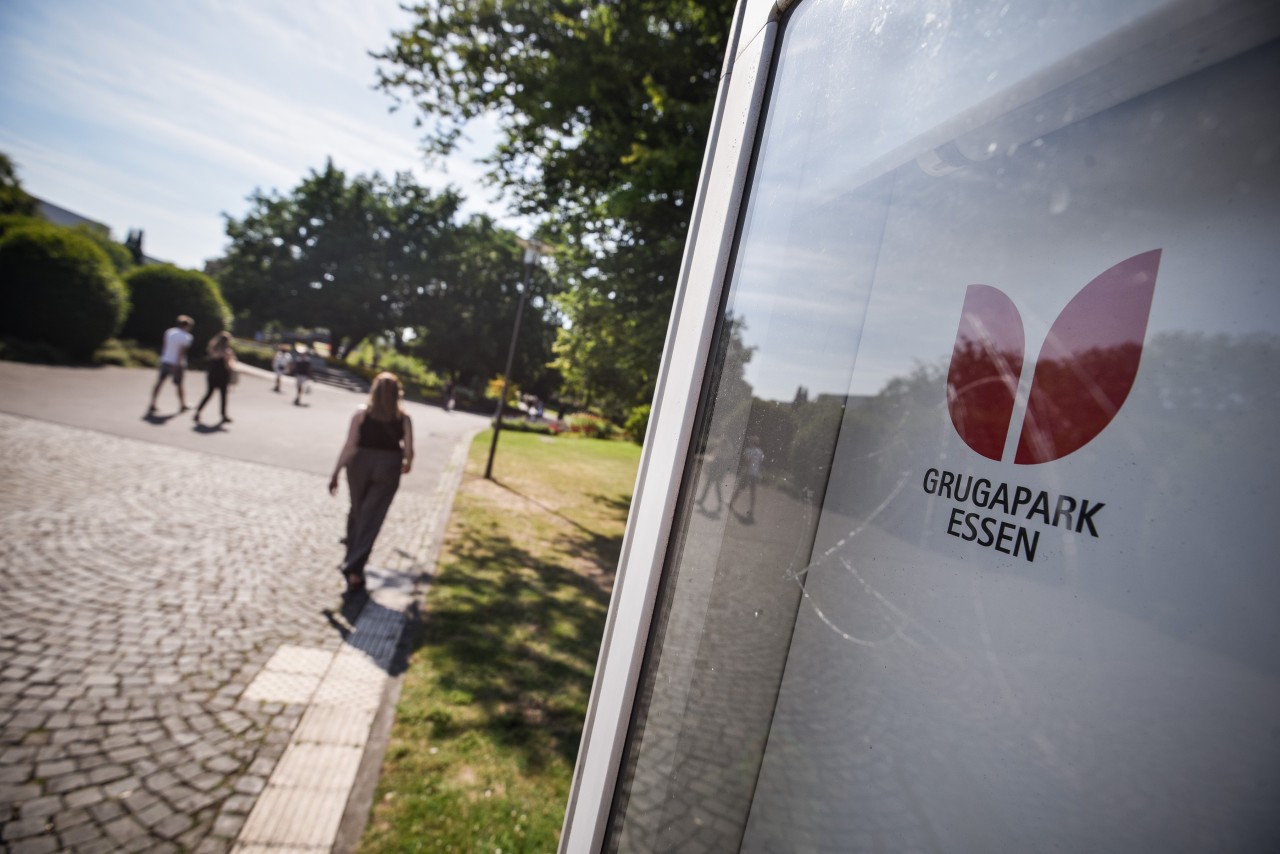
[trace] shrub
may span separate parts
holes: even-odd
[[[87,360],[104,341],[115,335],[128,311],[128,295],[105,254],[91,241],[67,229],[49,224],[35,224],[12,229],[0,242],[0,334],[49,344],[80,360]]]
[[[233,347],[238,361],[266,370],[273,370],[273,363],[276,350],[274,346],[260,342],[247,339],[237,338],[233,341]]]
[[[565,420],[570,432],[590,438],[608,439],[612,437],[616,430],[616,426],[602,417],[586,412],[578,412],[568,416]]]
[[[95,243],[107,256],[118,274],[123,275],[135,266],[132,255],[128,248],[98,229],[83,224],[74,227],[72,230]]]
[[[73,363],[66,352],[47,343],[5,337],[0,339],[0,359],[8,361],[47,365],[65,365]]]
[[[99,247],[106,255],[116,273],[122,275],[134,266],[132,256],[127,247],[117,242],[99,229],[82,224],[69,228],[70,231],[89,240]],[[0,238],[15,229],[32,225],[47,225],[62,228],[38,216],[9,213],[0,215]]]
[[[41,215],[37,201],[22,190],[14,171],[12,162],[4,155],[0,153],[0,238],[17,228],[33,224],[53,225]],[[105,253],[117,274],[122,274],[134,265],[132,255],[124,245],[112,240],[107,230],[101,226],[96,227],[85,224],[68,227],[73,232],[91,241]]]
[[[113,338],[108,340],[94,353],[93,362],[99,365],[116,365],[124,367],[156,367],[159,360],[157,352],[151,349],[142,348],[135,342],[131,340],[123,341]]]
[[[231,313],[215,281],[202,273],[165,264],[138,267],[124,277],[133,306],[120,336],[158,346],[165,330],[175,325],[178,315],[187,314],[194,320],[192,354],[204,354],[204,344],[230,325]]]
[[[18,228],[28,227],[34,225],[50,225],[47,221],[35,216],[32,216],[11,213],[7,214],[0,214],[0,238],[2,238],[10,232]]]
[[[379,372],[388,371],[397,375],[404,386],[406,398],[418,401],[437,400],[444,383],[440,377],[429,369],[421,359],[415,356],[397,352],[389,348],[377,347],[367,340],[349,350],[345,359],[346,367],[370,382]],[[372,365],[376,359],[377,366]]]
[[[633,408],[627,418],[624,427],[631,440],[637,444],[643,444],[650,416],[651,404],[643,404]]]

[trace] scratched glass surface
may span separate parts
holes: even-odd
[[[1280,850],[1280,645],[1277,641],[1280,394],[1280,118],[1272,103],[1280,82],[1279,11],[1268,3],[935,4],[854,4],[813,0],[787,21],[682,498],[610,831],[611,850],[867,851],[871,850]]]

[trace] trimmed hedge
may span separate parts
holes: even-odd
[[[231,321],[231,312],[215,281],[202,273],[165,264],[143,266],[130,271],[124,278],[133,305],[120,337],[134,339],[148,346],[159,347],[164,331],[175,325],[177,316],[188,314],[194,321],[194,341],[190,350],[191,359],[198,361],[205,351],[205,344],[221,331],[228,329]]]
[[[102,343],[116,334],[128,311],[128,294],[104,252],[90,240],[70,230],[50,224],[32,224],[11,229],[0,241],[0,335],[51,345],[79,360],[88,360]]]

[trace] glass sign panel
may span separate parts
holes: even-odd
[[[691,459],[684,484],[611,825],[610,850],[881,851],[1280,849],[1280,647],[1278,643],[1280,456],[1270,438],[1280,432],[1280,116],[1280,13],[1274,3],[1076,2],[1025,4],[804,2],[786,21]]]
[[[1272,41],[981,158],[920,157],[897,168],[813,555],[803,574],[804,596],[742,848],[747,851],[994,850],[1267,850],[1280,845],[1280,654],[1276,626],[1280,454],[1273,441],[1280,423],[1280,253],[1280,114],[1272,106],[1280,75],[1280,52]]]

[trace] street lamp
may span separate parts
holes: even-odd
[[[537,266],[541,256],[549,253],[551,248],[535,240],[520,239],[516,241],[524,248],[523,261],[523,285],[520,292],[515,322],[513,328],[495,416],[491,444],[484,474],[485,479],[492,479],[491,475],[507,394],[524,306],[529,288],[533,269]]]

